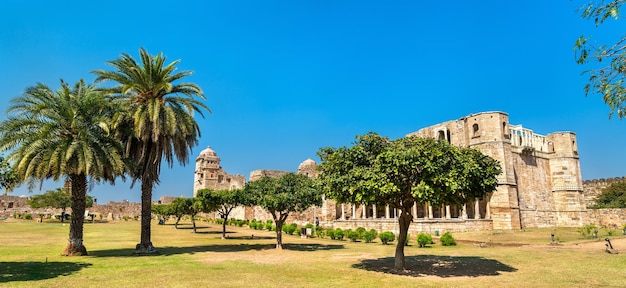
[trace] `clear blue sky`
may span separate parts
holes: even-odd
[[[192,195],[194,157],[209,144],[218,154],[227,173],[247,175],[257,169],[296,170],[299,163],[308,158],[316,159],[319,147],[351,145],[356,135],[372,131],[394,138],[430,125],[484,111],[508,112],[511,124],[520,124],[543,135],[557,131],[574,131],[577,135],[584,179],[626,176],[626,120],[608,119],[608,109],[597,95],[585,97],[583,87],[587,78],[580,73],[588,67],[577,65],[571,48],[580,34],[593,34],[593,41],[611,43],[623,34],[626,22],[612,21],[599,28],[580,18],[576,10],[582,1],[165,1],[10,1],[4,1],[0,13],[0,55],[1,119],[5,119],[8,100],[21,94],[26,87],[42,82],[56,89],[61,78],[72,84],[80,79],[94,80],[93,69],[109,69],[104,63],[126,52],[136,57],[140,46],[154,54],[161,51],[171,60],[181,59],[178,68],[196,72],[187,80],[198,84],[204,91],[213,114],[199,119],[202,135],[188,165],[162,169],[161,184],[153,191],[154,200],[164,195]],[[90,193],[101,203],[124,200],[140,201],[139,185],[131,190],[128,183],[118,181],[115,186],[97,185]],[[46,183],[43,190],[61,187],[60,183]],[[29,195],[22,186],[11,195]]]

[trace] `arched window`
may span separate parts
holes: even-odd
[[[472,127],[473,127],[473,137],[478,137],[479,135],[479,125],[476,123],[474,123]]]

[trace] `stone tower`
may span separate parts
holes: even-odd
[[[198,190],[203,189],[223,190],[239,188],[243,188],[245,184],[245,176],[239,175],[230,175],[223,170],[220,164],[220,157],[218,157],[215,151],[209,146],[200,153],[196,160],[196,164],[194,182],[194,197],[196,197]]]

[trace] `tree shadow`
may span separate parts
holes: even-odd
[[[158,253],[155,255],[162,256],[167,256],[183,254],[192,254],[206,252],[238,252],[256,250],[256,251],[267,250],[272,250],[276,247],[275,243],[260,244],[222,244],[197,246],[179,247],[165,246],[167,247],[157,247]],[[285,250],[302,251],[318,251],[325,250],[344,249],[343,245],[308,244],[284,244]],[[134,249],[110,249],[106,250],[93,250],[89,252],[89,256],[100,257],[126,257],[133,256]],[[227,241],[230,239],[226,239],[223,241]]]
[[[0,262],[0,283],[4,283],[20,281],[32,281],[49,279],[61,276],[68,276],[79,271],[84,268],[90,267],[93,264],[85,263],[61,262]]]
[[[436,276],[445,278],[450,277],[463,277],[496,276],[504,272],[514,272],[518,269],[495,260],[474,256],[447,256],[425,255],[419,255],[417,256],[405,256],[405,270],[401,271],[394,270],[394,257],[390,257],[375,259],[366,259],[357,264],[352,265],[354,268],[363,269],[369,271],[381,272],[390,274],[403,275],[415,277],[432,276]]]

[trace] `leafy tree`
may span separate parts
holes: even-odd
[[[594,62],[600,67],[584,71],[589,75],[589,82],[585,87],[585,94],[596,93],[602,95],[604,101],[610,108],[609,118],[616,113],[620,120],[626,115],[626,88],[625,84],[626,68],[626,36],[622,35],[616,42],[608,46],[604,45],[595,45],[590,42],[588,36],[582,35],[576,41],[574,48],[578,64],[585,64],[589,62]],[[624,4],[625,0],[615,0],[611,1],[592,1],[586,4],[581,7],[581,17],[588,20],[593,19],[596,27],[600,26],[607,20],[611,18],[617,20],[620,14],[620,8]]]
[[[205,99],[200,87],[192,83],[178,83],[177,81],[191,75],[191,71],[175,72],[179,59],[165,65],[166,57],[160,53],[155,56],[149,54],[144,48],[139,49],[141,64],[128,54],[122,54],[120,58],[107,62],[115,71],[98,70],[93,72],[97,75],[96,82],[113,81],[119,85],[106,89],[113,101],[122,103],[126,110],[116,118],[117,130],[126,148],[126,156],[135,164],[130,174],[134,184],[137,180],[141,181],[142,205],[141,238],[136,247],[135,254],[151,254],[157,252],[151,241],[151,207],[153,186],[159,183],[161,163],[166,162],[171,169],[175,160],[184,165],[188,160],[191,149],[197,144],[200,130],[194,118],[195,111],[203,117],[203,109],[210,112],[207,106],[198,99]]]
[[[608,208],[626,208],[626,181],[619,181],[612,183],[602,190],[601,194],[598,195],[595,200],[595,205],[589,207],[593,209]]]
[[[29,199],[27,203],[33,208],[50,208],[61,209],[64,215],[67,208],[72,206],[72,198],[71,194],[67,191],[61,188],[57,188],[56,190],[49,190],[42,194],[34,195]],[[86,195],[85,203],[85,207],[93,207],[93,199],[90,195]],[[61,217],[61,222],[64,222],[64,217]]]
[[[220,190],[202,189],[197,191],[197,198],[202,199],[204,206],[204,212],[217,211],[223,221],[222,224],[222,239],[226,239],[226,227],[230,213],[235,207],[248,205],[252,202],[248,194],[242,189]]]
[[[69,208],[72,202],[71,199],[71,195],[66,191],[60,188],[59,187],[56,191],[52,190],[48,190],[43,194],[35,195],[30,198],[27,203],[33,208],[52,208],[61,209],[64,215],[68,206]],[[64,222],[64,217],[61,217],[61,222]]]
[[[46,179],[58,180],[65,178],[71,180],[72,210],[68,244],[62,255],[86,255],[87,251],[83,243],[83,226],[88,178],[95,181],[105,180],[113,184],[116,177],[123,175],[126,166],[122,156],[122,146],[109,132],[108,124],[116,108],[92,85],[88,85],[82,79],[72,87],[61,79],[61,88],[55,91],[41,83],[26,89],[24,94],[12,100],[8,111],[9,117],[0,124],[0,151],[9,151],[8,160],[15,161],[14,169],[19,181],[38,179],[42,182]]]
[[[359,203],[367,205],[388,205],[399,210],[399,232],[395,255],[395,269],[400,270],[404,269],[404,248],[409,226],[412,220],[411,209],[415,202],[429,202],[434,205],[449,204],[462,204],[472,201],[477,197],[481,198],[496,189],[497,183],[496,176],[502,172],[498,162],[473,149],[453,147],[448,142],[427,138],[410,137],[391,140],[374,133],[358,136],[353,147],[329,148],[322,148],[318,153],[321,159],[319,181],[326,196],[343,203]]]
[[[176,229],[180,220],[183,215],[189,215],[191,218],[194,233],[197,233],[196,225],[195,221],[195,217],[198,213],[207,211],[205,204],[202,199],[194,197],[195,198],[178,198],[173,201],[171,205],[172,212],[177,216],[177,220],[175,224]]]
[[[156,214],[158,219],[163,221],[164,222],[168,220],[169,216],[174,215],[174,213],[172,213],[171,205],[169,204],[158,204],[156,205],[152,205],[151,209],[154,214]]]
[[[0,156],[0,188],[5,189],[4,195],[12,191],[18,183],[18,178],[13,169],[8,161],[6,161],[4,157]]]
[[[277,178],[271,178],[266,176],[254,181],[248,182],[244,190],[251,195],[252,199],[251,203],[263,207],[271,214],[276,225],[276,249],[283,250],[282,233],[282,228],[284,223],[291,212],[301,212],[312,206],[319,206],[322,202],[322,195],[320,190],[315,187],[313,182],[308,176],[293,173],[289,173]]]

